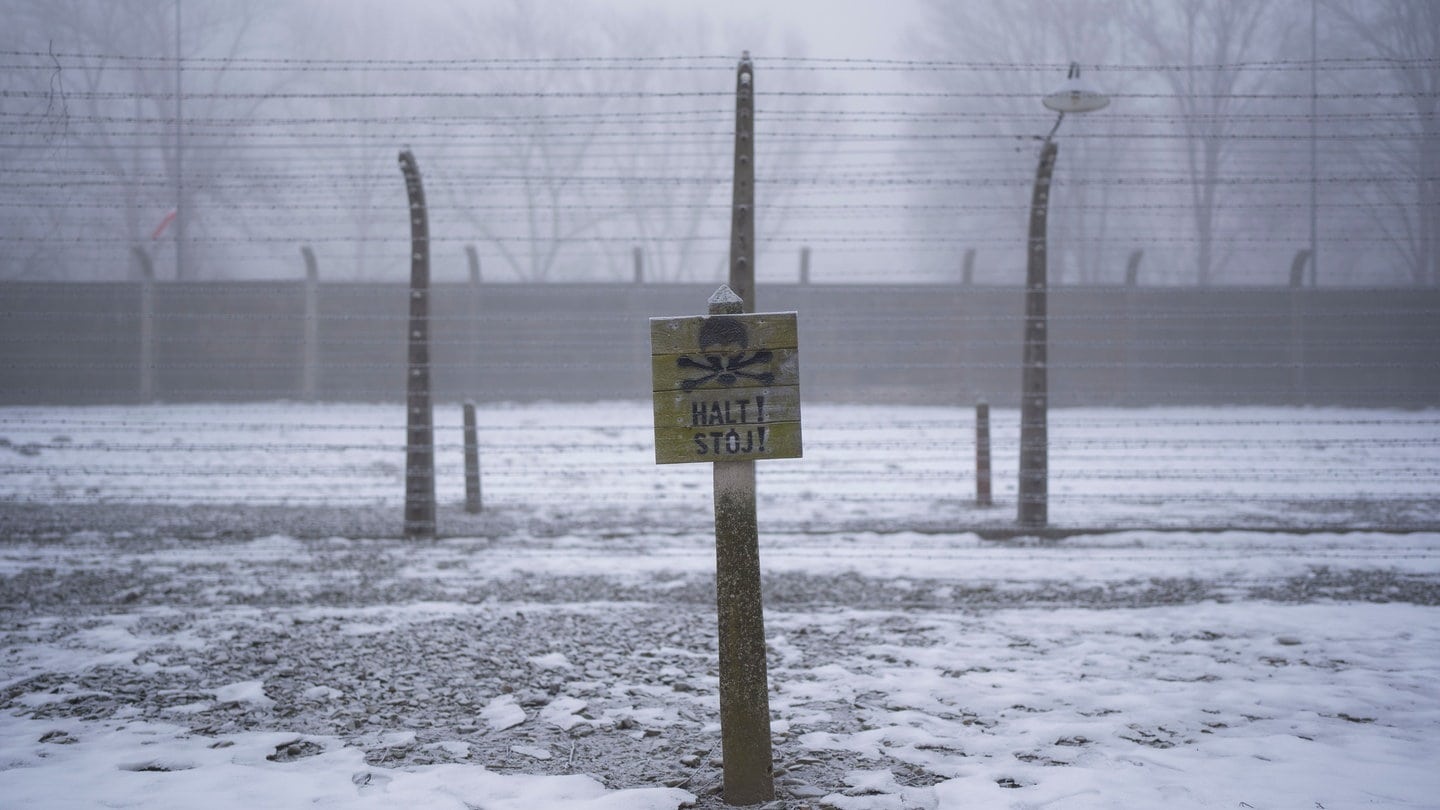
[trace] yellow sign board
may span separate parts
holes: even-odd
[[[802,457],[796,312],[651,319],[656,463],[735,461]]]

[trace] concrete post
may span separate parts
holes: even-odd
[[[990,431],[990,411],[988,403],[982,401],[976,404],[975,432],[976,470],[976,502],[978,506],[987,507],[993,505],[992,490]]]
[[[1304,301],[1305,297],[1305,272],[1307,263],[1313,259],[1310,249],[1301,249],[1295,254],[1290,271],[1290,344],[1289,349],[1291,373],[1290,377],[1291,397],[1292,403],[1296,405],[1305,405],[1308,398],[1306,374],[1305,327]]]
[[[755,298],[754,191],[754,88],[752,63],[746,50],[737,68],[735,141],[732,192],[732,234],[730,251],[729,288],[741,299],[744,312],[755,312],[757,304]]]
[[[318,269],[316,259],[313,252],[309,246],[302,246],[301,251],[306,267],[306,277],[304,291],[303,349],[301,395],[305,402],[315,402],[318,397],[319,355],[318,314]]]
[[[465,249],[468,266],[469,290],[469,320],[466,332],[468,339],[466,355],[469,359],[470,380],[467,388],[473,392],[479,391],[481,380],[481,359],[482,353],[480,328],[482,307],[482,288],[481,265],[477,250],[473,244],[466,244]]]
[[[472,244],[466,244],[465,249],[467,260],[469,282],[473,285],[479,285],[481,282],[481,264],[476,247]]]
[[[1143,250],[1136,249],[1129,256],[1127,262],[1125,278],[1125,286],[1130,287],[1138,286],[1138,274],[1141,261],[1143,257]]]
[[[1138,365],[1140,332],[1140,302],[1138,293],[1140,264],[1143,257],[1143,250],[1136,249],[1130,254],[1127,261],[1125,280],[1124,307],[1125,326],[1124,339],[1120,354],[1121,372],[1121,384],[1116,394],[1115,404],[1138,403],[1142,401],[1139,390],[1141,377]]]
[[[755,469],[753,461],[715,462],[713,473],[717,552],[717,600],[719,627],[720,700],[725,802],[744,806],[770,800],[774,797],[768,692],[758,550],[758,528],[755,510]],[[738,64],[736,76],[736,110],[728,296],[719,291],[710,301],[710,315],[755,312],[754,177],[754,68],[746,50]]]
[[[1289,284],[1292,289],[1298,289],[1304,286],[1306,266],[1311,257],[1311,251],[1308,249],[1300,249],[1296,254],[1292,262],[1290,270]]]
[[[429,254],[427,209],[419,170],[412,153],[407,149],[398,155],[408,195],[412,239],[407,378],[406,500],[404,516],[404,535],[412,539],[434,538],[436,531],[433,431],[429,343]]]
[[[716,578],[719,633],[719,688],[725,802],[746,806],[774,798],[767,668],[759,558],[754,461],[717,461],[713,465],[717,573]],[[710,301],[709,315],[741,314],[742,301],[722,288]]]
[[[136,245],[131,250],[137,261],[140,273],[140,297],[138,379],[138,395],[141,403],[150,403],[156,400],[156,380],[155,273],[153,263],[148,253],[143,247]]]
[[[466,491],[465,512],[478,515],[482,510],[482,501],[476,406],[473,401],[466,401],[463,407],[464,457]]]
[[[1051,180],[1059,145],[1047,138],[1042,148],[1033,191],[1030,221],[1025,301],[1024,353],[1022,375],[1018,521],[1022,526],[1043,527],[1048,523],[1048,424],[1047,219]]]

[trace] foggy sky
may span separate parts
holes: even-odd
[[[0,278],[127,278],[134,245],[153,253],[158,273],[199,278],[294,277],[299,245],[313,244],[330,279],[392,280],[404,277],[404,202],[394,154],[412,147],[430,190],[438,278],[464,276],[463,245],[477,244],[492,280],[625,280],[638,246],[653,280],[711,280],[724,266],[734,60],[746,49],[756,57],[759,277],[793,281],[800,247],[810,246],[816,281],[955,280],[966,251],[975,250],[978,283],[1013,284],[1024,259],[1026,210],[1039,140],[1054,124],[1038,97],[1058,85],[1073,59],[1115,99],[1108,110],[1064,122],[1050,229],[1056,283],[1117,283],[1129,254],[1142,249],[1147,283],[1285,284],[1294,253],[1310,246],[1310,0],[1172,0],[1037,0],[664,3],[647,0],[424,2],[184,3],[181,37],[182,127],[174,124],[174,0],[11,2],[0,44],[11,64],[4,74]],[[1323,284],[1436,283],[1436,187],[1435,50],[1391,54],[1398,32],[1424,30],[1436,7],[1424,0],[1319,0],[1315,199]],[[176,207],[187,213],[154,240],[155,227]]]

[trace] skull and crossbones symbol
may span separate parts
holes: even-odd
[[[742,377],[753,380],[767,386],[774,381],[774,374],[767,371],[745,371],[748,367],[768,365],[773,359],[773,353],[765,348],[747,354],[748,336],[744,325],[738,321],[722,318],[711,318],[704,322],[699,333],[699,345],[704,362],[683,355],[677,358],[677,367],[705,372],[699,376],[682,381],[681,388],[687,392],[714,382],[721,387],[733,387]]]

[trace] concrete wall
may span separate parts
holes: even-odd
[[[1419,407],[1440,405],[1440,291],[1429,289],[1335,290],[1236,288],[1061,287],[1050,291],[1052,404],[1330,404]],[[153,356],[152,398],[159,401],[237,401],[303,398],[305,283],[159,283],[152,286],[152,356],[143,352],[144,287],[137,283],[0,283],[0,404],[130,403],[147,399],[141,358]],[[711,285],[457,285],[436,285],[432,305],[436,400],[581,400],[649,397],[647,317],[703,313]],[[1019,383],[1022,291],[1017,287],[786,285],[760,289],[760,310],[799,310],[805,396],[817,400],[1014,404]],[[317,286],[319,399],[348,401],[400,401],[403,397],[408,288],[393,284],[321,284]]]

